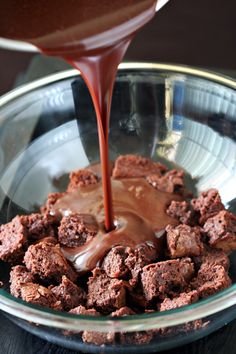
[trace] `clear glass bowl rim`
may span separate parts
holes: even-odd
[[[195,320],[204,318],[224,310],[236,304],[236,284],[233,284],[231,287],[215,295],[191,305],[176,309],[163,312],[157,312],[146,314],[123,317],[112,318],[103,316],[99,317],[95,317],[58,312],[27,303],[19,299],[15,298],[1,288],[0,291],[0,310],[24,320],[43,325],[56,328],[75,330],[91,330],[101,332],[108,332],[112,331],[117,332],[125,331],[129,332],[146,330],[179,325]],[[133,62],[120,64],[119,71],[127,71],[131,70],[144,71],[154,71],[162,73],[169,73],[194,76],[221,84],[232,89],[236,89],[236,80],[230,78],[226,76],[209,71],[181,65],[160,63],[139,63]],[[62,72],[56,73],[22,86],[0,97],[0,109],[11,102],[29,92],[58,81],[72,78],[80,73],[76,70],[67,70]]]

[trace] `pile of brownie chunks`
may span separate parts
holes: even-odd
[[[85,314],[93,316],[107,315],[113,317],[168,310],[188,305],[223,290],[231,285],[231,280],[228,274],[229,264],[229,253],[236,248],[236,217],[226,210],[216,189],[211,189],[201,193],[198,198],[192,199],[175,200],[174,195],[184,195],[184,171],[168,170],[165,166],[146,158],[133,155],[125,155],[117,158],[112,171],[112,178],[143,178],[155,188],[164,193],[173,193],[173,201],[167,206],[166,213],[178,221],[176,226],[166,225],[165,236],[165,247],[161,250],[154,250],[147,245],[134,249],[116,245],[106,254],[100,266],[87,274],[79,274],[64,256],[60,246],[74,247],[80,246],[91,240],[98,233],[94,217],[72,213],[66,217],[56,213],[50,213],[51,208],[60,197],[85,185],[100,183],[100,178],[88,168],[75,171],[70,174],[70,181],[66,192],[49,194],[46,204],[41,208],[40,212],[27,215],[16,216],[12,221],[0,227],[0,259],[11,264],[10,281],[10,293],[14,296],[34,304],[75,314]],[[99,344],[115,342],[115,333],[100,333],[84,331],[81,335],[84,342]],[[120,335],[119,342],[145,343],[150,341],[159,330]],[[197,328],[203,324],[199,321],[195,321],[192,327]],[[159,334],[168,332],[160,329]]]

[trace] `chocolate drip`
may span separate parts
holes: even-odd
[[[142,27],[154,16],[157,0],[99,0],[82,0],[78,1],[68,0],[49,1],[45,0],[22,0],[19,7],[18,0],[9,0],[0,2],[1,21],[0,26],[0,36],[13,39],[18,39],[29,42],[35,45],[43,52],[48,55],[61,56],[76,68],[80,70],[90,92],[96,112],[99,138],[100,157],[102,166],[102,177],[105,219],[105,227],[107,231],[114,228],[111,185],[109,174],[109,158],[108,139],[110,111],[112,94],[117,68],[123,57],[136,31]]]

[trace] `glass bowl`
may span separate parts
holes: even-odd
[[[236,212],[236,91],[236,81],[210,72],[177,65],[138,63],[120,64],[114,91],[111,114],[110,141],[110,158],[115,159],[119,154],[133,153],[140,154],[165,163],[169,166],[178,165],[187,172],[188,187],[195,193],[213,187],[219,189],[224,203],[231,211]],[[19,88],[7,94],[0,99],[0,193],[1,223],[8,221],[17,214],[32,212],[44,202],[49,192],[64,191],[69,171],[86,166],[99,160],[97,131],[95,115],[87,89],[78,72],[74,69],[49,76]],[[118,318],[81,316],[58,312],[28,304],[9,295],[7,287],[0,290],[0,309],[18,325],[36,335],[64,347],[91,353],[131,353],[156,352],[190,342],[209,334],[226,324],[236,317],[236,257],[232,252],[230,274],[234,282],[230,288],[195,304],[174,310]],[[95,332],[96,337],[113,338],[110,343],[101,345],[82,343],[81,331]],[[8,270],[6,265],[0,264],[0,279],[8,281]]]

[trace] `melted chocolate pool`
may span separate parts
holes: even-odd
[[[112,179],[113,202],[115,225],[115,229],[109,232],[104,231],[104,208],[102,184],[101,183],[80,187],[77,191],[65,194],[62,198],[58,199],[52,208],[51,213],[54,214],[60,212],[64,217],[72,213],[89,214],[93,215],[100,226],[100,230],[94,238],[83,246],[72,248],[64,247],[63,250],[65,255],[74,265],[78,271],[92,270],[111,248],[117,245],[128,246],[134,249],[144,245],[158,249],[161,245],[161,237],[167,224],[176,224],[176,220],[170,217],[166,213],[166,207],[173,200],[179,200],[180,196],[175,194],[167,193],[156,190],[143,178],[131,178],[129,179],[116,180]]]

